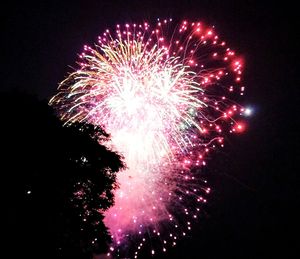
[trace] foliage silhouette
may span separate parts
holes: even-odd
[[[121,156],[98,143],[99,138],[101,142],[109,141],[109,135],[99,128],[90,125],[76,124],[63,127],[61,122],[56,118],[53,111],[47,104],[30,95],[13,93],[1,94],[1,137],[3,186],[5,205],[7,251],[19,251],[16,257],[33,258],[91,258],[93,253],[104,253],[107,249],[111,238],[103,222],[103,212],[114,203],[113,190],[117,188],[116,179],[116,173],[125,167]]]

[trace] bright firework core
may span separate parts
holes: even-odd
[[[195,169],[205,165],[204,159],[209,151],[217,145],[223,146],[223,136],[228,133],[241,132],[243,123],[235,121],[236,116],[248,115],[249,111],[230,101],[239,94],[243,95],[244,88],[241,84],[242,61],[215,33],[213,28],[209,28],[198,22],[190,23],[184,21],[179,25],[173,24],[172,20],[162,20],[152,27],[149,23],[118,25],[114,33],[107,30],[99,37],[98,45],[93,48],[85,46],[84,51],[80,56],[79,69],[71,74],[59,85],[59,93],[49,102],[57,108],[63,121],[70,123],[78,121],[101,126],[111,135],[110,148],[124,155],[127,169],[118,175],[119,188],[115,194],[115,205],[105,213],[105,222],[113,236],[115,247],[122,246],[128,235],[140,236],[141,243],[136,245],[135,257],[150,233],[155,236],[164,236],[160,250],[165,251],[166,247],[175,245],[177,237],[182,236],[191,228],[191,221],[197,217],[201,203],[205,202],[204,193],[209,193],[209,189],[199,182],[200,177]],[[152,248],[151,255],[156,252]],[[162,228],[167,223],[168,227]]]

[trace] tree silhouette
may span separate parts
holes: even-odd
[[[1,123],[2,175],[3,179],[4,203],[7,249],[12,258],[90,258],[93,253],[101,253],[105,252],[110,241],[109,233],[103,222],[103,212],[114,204],[113,190],[117,187],[116,180],[116,173],[125,167],[120,155],[99,144],[99,139],[102,142],[109,141],[109,136],[101,129],[91,125],[75,124],[63,127],[61,122],[56,117],[52,109],[44,102],[39,101],[35,97],[23,94],[1,94]],[[18,254],[13,254],[17,247]]]

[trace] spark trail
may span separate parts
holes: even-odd
[[[213,29],[199,22],[183,22],[177,25],[169,19],[159,21],[153,26],[148,23],[117,25],[115,31],[106,30],[98,39],[98,44],[93,47],[85,46],[84,51],[80,56],[79,68],[60,83],[57,95],[51,99],[50,104],[55,106],[64,122],[71,123],[78,121],[101,126],[111,134],[110,148],[116,150],[124,156],[127,169],[117,176],[120,187],[115,193],[115,205],[105,213],[105,223],[109,228],[114,240],[110,253],[114,254],[121,253],[123,244],[133,239],[131,250],[136,258],[147,239],[156,237],[161,240],[161,245],[149,250],[149,254],[155,254],[157,250],[165,252],[168,247],[176,245],[177,240],[191,229],[192,220],[197,217],[202,204],[206,202],[205,196],[210,190],[202,180],[197,169],[206,164],[205,159],[209,151],[218,145],[223,146],[224,136],[229,133],[242,132],[245,126],[238,118],[245,113],[245,109],[231,101],[239,95],[243,95],[242,72],[243,60],[220,39]]]

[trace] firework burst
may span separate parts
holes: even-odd
[[[243,61],[216,35],[215,31],[199,22],[189,23],[185,21],[178,25],[174,25],[171,19],[159,21],[153,26],[147,23],[118,25],[113,33],[107,30],[98,38],[98,44],[94,47],[85,46],[84,51],[80,56],[79,68],[68,76],[60,85],[58,94],[51,99],[50,104],[56,107],[63,121],[70,123],[79,121],[101,126],[112,135],[110,147],[124,155],[127,170],[118,174],[119,189],[115,192],[115,205],[105,213],[105,223],[109,228],[115,242],[111,249],[111,253],[121,253],[122,244],[134,239],[134,256],[137,257],[143,244],[150,237],[161,238],[161,247],[150,249],[149,253],[155,254],[156,250],[166,251],[167,247],[175,245],[178,238],[185,235],[191,228],[192,220],[196,218],[202,204],[206,202],[205,196],[210,190],[200,178],[197,168],[205,165],[205,158],[208,152],[217,145],[223,146],[224,134],[243,131],[245,125],[235,119],[244,114],[244,109],[231,101],[238,95],[243,95],[244,89],[241,78]]]

